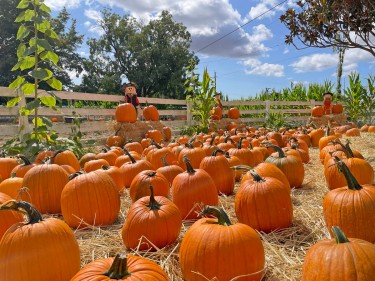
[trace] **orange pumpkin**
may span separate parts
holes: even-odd
[[[314,107],[313,107],[311,111],[311,115],[314,117],[320,117],[324,115],[324,107],[320,106],[316,106]]]
[[[121,122],[128,122],[132,123],[136,122],[137,118],[137,115],[135,107],[130,103],[124,103],[117,106],[115,112],[115,117],[116,121]]]
[[[238,108],[237,107],[233,107],[229,109],[228,112],[228,118],[233,119],[239,119],[240,117],[240,112]]]
[[[332,113],[335,114],[341,114],[343,111],[343,105],[339,103],[336,103],[332,105]]]
[[[6,231],[14,224],[19,222],[23,222],[23,215],[20,213],[15,211],[9,210],[4,210],[0,211],[0,241]],[[0,205],[12,199],[11,197],[1,192],[0,193]]]
[[[146,103],[147,106],[143,108],[143,116],[146,121],[158,121],[159,119],[159,113],[157,109],[154,105],[149,105]]]

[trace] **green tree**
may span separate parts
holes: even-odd
[[[75,20],[71,20],[68,12],[64,8],[56,18],[52,18],[50,14],[46,15],[52,29],[57,33],[59,40],[51,42],[51,46],[60,59],[59,63],[59,67],[52,67],[51,70],[56,78],[62,81],[65,88],[69,88],[73,85],[67,71],[70,70],[79,73],[82,71],[82,57],[76,52],[83,42],[83,35],[79,35],[76,30],[76,24]],[[19,1],[15,0],[2,0],[0,7],[0,58],[0,86],[8,86],[17,76],[27,74],[20,70],[14,71],[10,71],[15,64],[17,63],[18,59],[15,51],[18,47],[18,43],[16,39],[18,25],[15,21],[20,11],[16,8]],[[40,88],[45,89],[51,89],[47,84],[41,83]]]
[[[373,39],[375,36],[375,2],[372,0],[306,0],[297,2],[298,9],[290,8],[280,17],[281,22],[290,30],[284,41],[288,44],[292,44],[298,49],[305,47],[313,47],[326,48],[330,47],[353,48],[358,48],[366,51],[375,56],[375,43]],[[303,47],[299,46],[298,42],[302,43]]]
[[[98,39],[90,39],[88,42],[90,49],[90,58],[91,64],[87,64],[87,73],[92,73],[102,80],[105,76],[104,72],[112,74],[119,73],[125,77],[130,81],[136,82],[140,88],[143,96],[159,96],[179,98],[184,97],[184,88],[183,84],[186,78],[186,71],[185,67],[191,59],[198,62],[198,59],[189,49],[191,42],[191,37],[185,26],[180,23],[176,23],[169,12],[163,11],[159,17],[151,21],[147,24],[143,24],[127,14],[123,17],[104,9],[99,25],[104,31],[102,36]]]

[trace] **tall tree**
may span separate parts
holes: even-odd
[[[136,82],[140,88],[143,96],[159,96],[179,98],[184,98],[184,82],[186,78],[186,67],[191,59],[198,63],[198,59],[189,49],[191,42],[191,37],[185,26],[180,23],[176,23],[169,12],[163,11],[158,18],[152,20],[147,24],[143,24],[127,14],[123,17],[104,9],[99,25],[104,32],[102,36],[98,39],[92,39],[88,40],[90,51],[93,70],[85,69],[89,73],[93,72],[100,75],[104,72],[99,70],[104,67],[107,74],[109,69],[111,73],[120,73],[130,81]]]
[[[66,89],[70,88],[73,85],[67,71],[75,71],[79,74],[82,70],[82,59],[77,53],[78,48],[81,46],[83,39],[83,35],[79,35],[76,30],[76,24],[75,19],[71,20],[68,12],[64,8],[56,18],[50,18],[51,28],[55,30],[61,40],[53,43],[52,47],[60,59],[59,63],[60,69],[56,67],[52,69],[54,76],[58,78],[63,84]],[[21,73],[19,70],[15,71],[11,71],[12,67],[17,63],[17,56],[15,50],[17,50],[18,43],[16,39],[18,24],[14,22],[19,13],[19,9],[16,8],[19,1],[15,0],[2,0],[0,7],[0,58],[0,86],[7,86]],[[47,84],[41,84],[40,88],[48,88]]]
[[[302,43],[303,47],[314,47],[325,48],[330,47],[353,48],[358,48],[366,51],[375,56],[375,4],[374,0],[306,0],[297,2],[298,10],[290,8],[280,17],[281,22],[285,24],[290,33],[286,36],[285,41],[288,44],[292,44],[298,49],[302,48],[298,42]]]

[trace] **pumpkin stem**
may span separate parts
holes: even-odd
[[[183,162],[186,164],[187,168],[187,172],[190,174],[195,174],[196,172],[191,165],[190,161],[184,154],[183,158]]]
[[[229,167],[232,169],[235,170],[244,170],[248,171],[252,169],[252,167],[247,165],[238,165],[236,166]]]
[[[76,172],[72,174],[69,175],[68,179],[71,180],[75,178],[80,175],[84,174],[86,172],[82,171],[77,171],[79,172]]]
[[[215,140],[216,136],[215,134],[212,134],[211,137],[210,145],[212,146]]]
[[[21,154],[18,154],[17,157],[23,160],[24,163],[23,166],[31,165],[32,164],[29,159],[25,156]]]
[[[348,152],[348,153],[352,159],[354,156],[353,152],[350,146],[350,142],[347,138],[346,142],[345,147]]]
[[[159,149],[160,149],[163,147],[160,145],[152,139],[151,145],[157,146],[155,147]]]
[[[156,210],[160,209],[161,205],[161,204],[156,201],[154,195],[154,191],[152,186],[150,183],[150,200],[148,205],[146,206],[151,210]]]
[[[27,224],[32,224],[37,223],[44,220],[42,216],[36,208],[31,204],[27,202],[23,201],[19,201],[12,199],[14,200],[11,200],[7,201],[0,205],[0,210],[11,210],[20,212],[27,216],[29,220]]]
[[[227,226],[232,225],[232,224],[228,216],[222,208],[215,206],[208,206],[206,205],[203,209],[199,216],[203,216],[208,214],[210,215],[214,215],[218,220],[217,224],[221,225],[225,225]]]
[[[127,276],[128,276],[132,275],[128,272],[127,265],[127,257],[117,254],[110,268],[110,269],[103,273],[103,274],[111,279],[120,280]]]
[[[218,148],[216,149],[212,152],[212,156],[217,156],[218,151],[219,153],[223,153],[224,155],[225,151],[223,150]]]
[[[350,242],[347,238],[344,233],[340,228],[339,226],[332,226],[331,229],[334,236],[337,244],[346,243]]]
[[[280,147],[275,145],[271,143],[267,143],[266,146],[266,148],[272,147],[275,151],[276,152],[279,154],[279,158],[285,158],[286,156],[284,152]]]
[[[166,158],[168,154],[168,152],[162,156],[161,159],[164,165],[165,166],[169,166],[168,162],[167,162]]]
[[[334,156],[335,161],[338,166],[340,172],[344,174],[346,180],[348,185],[348,189],[353,190],[361,190],[362,188],[362,187],[352,173],[345,163],[336,156]]]
[[[250,175],[252,176],[255,182],[265,182],[265,179],[260,176],[260,175],[255,172],[255,170],[249,170]]]
[[[330,124],[328,124],[325,134],[325,136],[329,136],[330,134]]]
[[[240,137],[237,148],[240,149],[242,148],[242,140],[247,137]]]
[[[125,153],[130,159],[133,164],[137,162],[136,161],[134,158],[124,146],[123,150]]]
[[[59,150],[55,152],[50,158],[50,159],[54,158],[59,154],[63,152],[63,150]]]

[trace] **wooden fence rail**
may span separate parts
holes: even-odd
[[[39,115],[50,117],[58,117],[60,121],[64,121],[64,117],[70,117],[76,114],[94,122],[83,122],[81,125],[82,132],[90,132],[111,130],[107,123],[102,120],[112,120],[114,115],[115,109],[100,108],[94,108],[90,107],[89,102],[100,102],[121,103],[125,101],[123,95],[112,95],[54,91],[55,96],[62,101],[57,107],[59,111],[57,112],[47,107],[40,108]],[[222,102],[225,109],[233,106],[242,107],[257,107],[257,109],[241,109],[241,121],[246,123],[257,122],[265,122],[268,117],[273,113],[282,113],[287,115],[284,119],[303,122],[308,120],[310,116],[311,107],[323,104],[313,100],[304,102],[296,101],[250,101],[237,100],[233,101]],[[190,125],[194,123],[191,111],[191,105],[185,100],[139,97],[140,103],[144,105],[147,103],[157,105],[172,105],[179,106],[179,109],[163,110],[159,110],[159,114],[165,125],[174,128]],[[6,107],[6,100],[16,96],[15,90],[4,87],[0,87],[0,98],[3,98],[3,103],[0,107],[0,121],[2,121],[2,125],[0,125],[0,136],[9,136],[14,135],[17,131],[17,127],[16,123],[19,108],[15,107],[11,108]],[[64,133],[69,132],[70,128],[64,123],[54,123],[54,128],[57,132]],[[40,91],[39,96],[49,95],[44,91]],[[80,107],[77,107],[77,102],[81,102]],[[84,102],[87,106],[83,107]],[[28,96],[27,98],[33,98]]]

